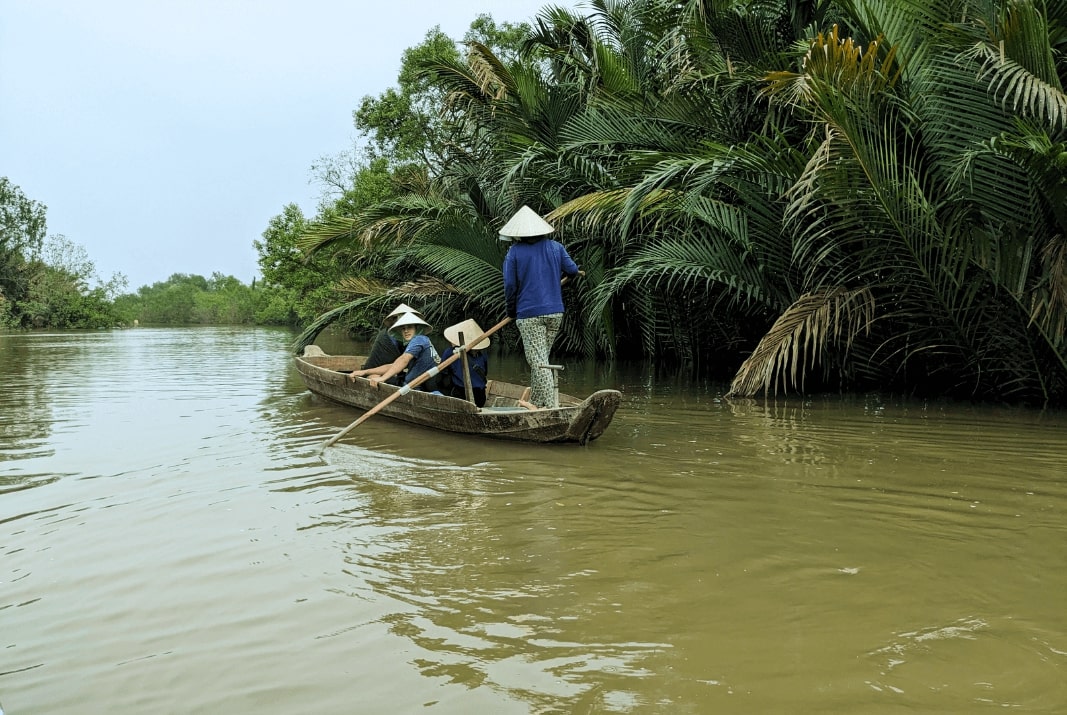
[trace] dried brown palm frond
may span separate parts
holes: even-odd
[[[852,289],[833,287],[801,295],[778,319],[737,372],[727,396],[752,396],[761,390],[777,392],[779,383],[803,387],[806,365],[814,365],[828,344],[844,342],[844,348],[849,350],[856,335],[869,330],[874,314],[874,299],[868,288]]]
[[[513,80],[508,70],[491,49],[478,42],[471,42],[468,46],[467,62],[472,78],[483,95],[495,101],[499,101],[507,98],[509,87],[513,85]]]
[[[463,291],[455,286],[434,276],[424,275],[400,285],[390,290],[390,295],[414,297],[429,297],[450,294],[461,294]]]
[[[425,275],[414,280],[394,286],[382,280],[369,277],[353,277],[345,278],[337,283],[336,289],[340,292],[352,295],[394,299],[421,298],[449,295],[462,294],[462,290],[451,284],[433,276]]]
[[[379,279],[368,277],[352,277],[343,279],[335,286],[339,292],[383,302],[421,300],[459,295],[464,295],[464,291],[458,287],[432,275],[423,275],[418,278],[398,285],[394,285]]]
[[[335,286],[338,291],[345,294],[366,296],[377,295],[385,295],[391,290],[390,285],[384,281],[366,276],[358,277],[347,277],[340,280]]]

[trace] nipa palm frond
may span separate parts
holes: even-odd
[[[1035,290],[1031,314],[1032,321],[1043,328],[1053,349],[1057,351],[1061,361],[1067,370],[1067,242],[1062,235],[1056,240],[1049,240],[1041,254],[1046,282]]]
[[[336,290],[342,293],[363,296],[371,296],[385,294],[391,288],[386,282],[367,276],[359,276],[357,277],[344,277],[335,286]]]
[[[461,293],[455,286],[437,277],[425,275],[400,285],[392,290],[390,294],[414,298],[424,298],[439,297],[443,295],[453,295]]]
[[[493,261],[485,260],[467,251],[456,247],[435,245],[422,245],[412,250],[410,257],[429,273],[439,277],[441,284],[446,285],[448,293],[465,296],[468,302],[476,302],[486,309],[490,309],[493,303],[502,308],[502,277],[499,260]]]
[[[830,343],[841,343],[844,334],[843,348],[848,349],[857,334],[868,331],[873,320],[875,306],[872,294],[866,288],[850,289],[835,287],[803,295],[780,316],[736,374],[727,396],[751,396],[762,389],[766,393],[773,388],[776,394],[780,382],[784,387],[788,382],[802,389],[808,363],[813,366]]]
[[[979,44],[963,57],[969,57],[982,62],[982,69],[978,80],[987,82],[989,90],[1002,101],[1004,110],[1025,117],[1034,117],[1048,124],[1054,130],[1062,131],[1067,124],[1067,95],[1061,87],[1049,83],[1033,73],[1026,67],[1003,55],[1003,51],[985,44]]]

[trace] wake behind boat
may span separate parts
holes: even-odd
[[[451,432],[476,435],[499,439],[543,443],[587,443],[600,437],[609,425],[621,401],[621,392],[608,389],[598,391],[583,400],[563,393],[559,394],[559,408],[530,410],[518,405],[527,387],[497,380],[489,380],[486,389],[486,402],[484,408],[462,399],[415,390],[394,399],[380,410],[382,415],[409,423]],[[338,403],[366,411],[378,405],[401,388],[383,383],[375,387],[365,378],[350,379],[348,373],[361,367],[366,357],[351,355],[327,355],[314,345],[305,348],[304,354],[295,358],[295,365],[305,384],[312,393]]]

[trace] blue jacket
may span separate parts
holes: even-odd
[[[551,239],[543,238],[533,243],[521,241],[512,244],[506,255],[503,268],[506,304],[509,317],[527,318],[564,312],[560,281],[563,274],[574,275],[578,273],[578,267],[561,243]]]
[[[488,357],[486,351],[480,351],[468,352],[468,362],[470,369],[472,388],[486,389],[487,383]],[[450,375],[452,384],[462,389],[465,385],[464,375],[462,367],[462,357],[447,366],[446,370]],[[455,353],[453,346],[445,349],[441,356],[442,363]]]

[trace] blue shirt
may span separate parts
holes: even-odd
[[[574,275],[578,273],[578,267],[561,243],[551,239],[544,238],[533,243],[521,241],[512,244],[505,258],[503,268],[506,304],[509,316],[521,319],[564,312],[560,280],[563,274]]]
[[[471,377],[471,388],[486,389],[487,383],[488,354],[483,351],[476,351],[467,353]],[[446,371],[450,374],[452,385],[463,388],[465,383],[461,357],[446,367]],[[442,362],[454,354],[454,347],[449,347],[441,355]]]
[[[409,384],[421,375],[440,363],[441,359],[429,339],[424,335],[417,335],[408,343],[404,352],[414,357],[409,363],[404,384]]]

